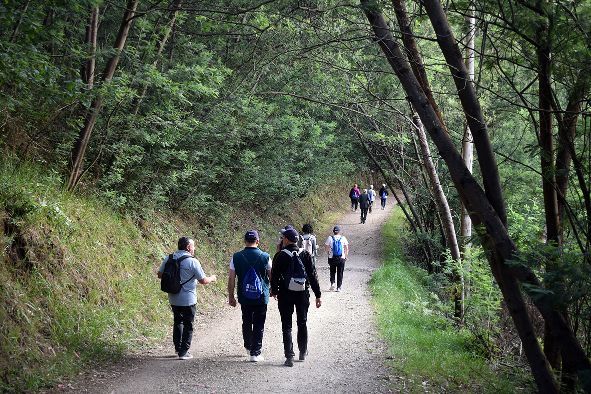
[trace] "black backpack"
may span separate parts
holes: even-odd
[[[292,252],[286,249],[281,250],[289,255],[291,259],[288,269],[284,276],[285,284],[288,290],[295,291],[304,291],[306,287],[307,274],[306,273],[304,264],[301,258],[301,253],[306,252],[298,250]]]
[[[173,255],[171,254],[165,264],[164,269],[161,276],[161,290],[167,293],[172,294],[178,294],[181,290],[182,286],[188,282],[193,279],[194,275],[188,280],[182,283],[180,277],[180,263],[185,259],[192,256],[186,255],[182,256],[178,259],[174,259]]]

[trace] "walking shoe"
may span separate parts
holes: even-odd
[[[299,361],[304,361],[307,355],[307,351],[305,352],[300,352],[299,355]]]
[[[336,292],[341,292],[341,288],[339,286],[336,290]]]
[[[187,352],[185,354],[181,355],[179,355],[179,359],[184,360],[188,360],[193,358],[193,355],[191,353]]]
[[[284,361],[284,365],[289,367],[293,367],[294,363],[293,362],[293,358],[287,358],[285,362]]]
[[[335,290],[335,286],[334,283],[331,283],[331,285],[329,291],[334,291]]]
[[[249,361],[252,362],[257,362],[264,361],[264,357],[262,355],[252,356],[251,354]]]

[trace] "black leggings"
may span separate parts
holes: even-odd
[[[345,259],[338,257],[334,257],[329,259],[330,274],[330,279],[331,285],[335,283],[335,275],[336,273],[337,288],[340,288],[342,285],[344,271],[345,263]]]

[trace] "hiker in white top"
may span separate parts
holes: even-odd
[[[376,197],[376,192],[373,185],[370,185],[370,187],[368,191],[369,203],[369,213],[373,212],[372,211],[372,207]]]
[[[349,247],[348,240],[340,234],[340,228],[338,225],[333,228],[333,235],[328,237],[325,243],[325,249],[328,254],[328,261],[330,269],[330,279],[331,285],[330,289],[331,291],[335,290],[335,273],[336,275],[336,292],[341,292],[345,262],[349,252]]]
[[[313,264],[316,265],[318,255],[319,255],[318,251],[319,247],[318,246],[316,237],[313,233],[313,227],[307,223],[303,225],[302,234],[298,243],[298,246],[302,249],[307,250],[311,255]]]

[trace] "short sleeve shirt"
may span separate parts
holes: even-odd
[[[329,236],[326,241],[325,245],[329,246],[328,259],[329,257],[329,259],[333,257],[333,250],[332,252],[333,246],[333,236]],[[343,246],[348,245],[348,241],[345,236],[339,235],[334,235],[335,239],[339,240],[339,238],[343,239],[341,241]]]
[[[205,278],[206,276],[199,261],[193,257],[189,257],[180,262],[180,277],[183,284],[179,293],[175,294],[168,294],[170,304],[176,306],[190,306],[195,305],[197,301],[196,290],[198,281]],[[190,255],[187,251],[181,250],[177,250],[173,255],[174,259],[179,258],[185,255]],[[168,256],[163,261],[159,269],[159,272],[163,272]]]

